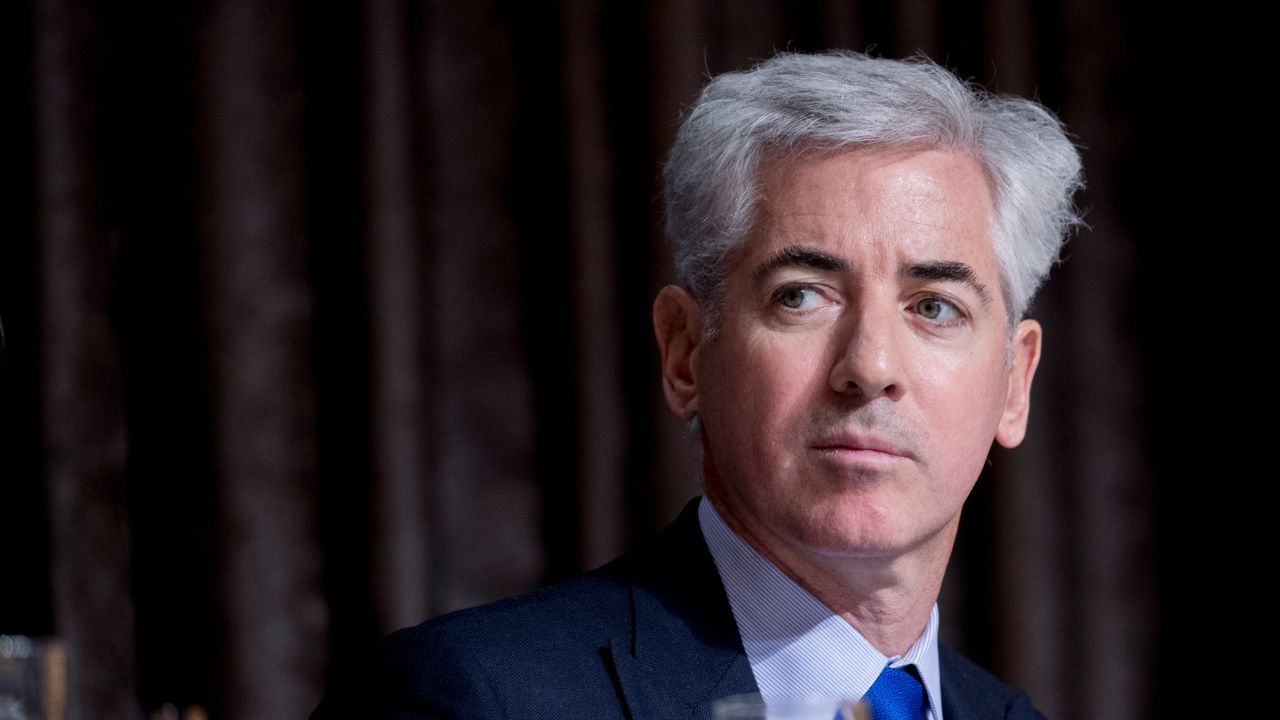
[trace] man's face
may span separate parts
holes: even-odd
[[[935,149],[802,155],[762,166],[758,222],[750,236],[729,256],[718,329],[709,340],[695,335],[698,320],[672,324],[688,334],[682,367],[679,348],[663,342],[668,397],[677,413],[701,418],[706,490],[728,521],[760,544],[818,553],[872,557],[899,554],[931,544],[949,551],[962,505],[976,480],[994,438],[1011,447],[1022,440],[1029,389],[1039,350],[1039,325],[1025,320],[1010,338],[989,229],[993,200],[980,165],[967,155]],[[676,288],[666,289],[666,306],[696,317],[698,308]],[[661,295],[654,311],[661,343],[663,331]]]

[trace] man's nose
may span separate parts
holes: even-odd
[[[838,344],[837,355],[830,374],[830,384],[837,393],[855,395],[867,400],[882,396],[895,401],[906,391],[900,335],[901,322],[895,310],[865,310],[847,319],[836,340]]]

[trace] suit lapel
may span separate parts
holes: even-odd
[[[650,718],[693,718],[704,720],[712,719],[712,704],[719,698],[758,692],[746,655],[735,656],[723,664],[713,658],[711,664],[688,669],[683,673],[673,673],[669,667],[655,666],[634,656],[625,648],[619,648],[615,642],[610,648],[613,666],[630,719],[639,720]]]
[[[614,637],[607,651],[623,697],[634,720],[645,718],[710,718],[713,700],[732,695],[758,692],[726,595],[698,525],[695,499],[649,549],[638,556],[633,567],[631,582],[633,621],[631,637]]]
[[[946,647],[939,647],[939,658],[943,715],[946,720],[976,720],[982,717],[973,697],[971,697],[971,687],[966,669]]]
[[[945,646],[939,646],[939,654],[943,715],[946,720],[986,720],[990,718],[1005,718],[1007,714],[1007,689],[975,665]]]

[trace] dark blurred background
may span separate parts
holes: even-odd
[[[1163,283],[1189,263],[1166,252],[1171,238],[1191,231],[1174,209],[1191,197],[1177,175],[1188,158],[1171,113],[1183,88],[1168,46],[1172,31],[1140,9],[1084,0],[733,0],[294,3],[258,0],[93,3],[52,0],[5,5],[3,47],[11,122],[0,302],[7,342],[0,383],[0,632],[63,636],[73,644],[77,698],[84,718],[135,718],[166,703],[204,706],[214,718],[304,718],[332,680],[353,673],[378,635],[429,616],[553,581],[601,563],[648,537],[699,491],[688,438],[661,400],[648,311],[655,290],[672,277],[661,225],[659,166],[682,113],[707,75],[746,67],[778,50],[861,49],[896,58],[920,51],[993,90],[1035,97],[1061,116],[1084,149],[1088,229],[1073,239],[1033,310],[1047,330],[1029,437],[1019,450],[997,453],[970,501],[941,605],[945,639],[1031,694],[1050,717],[1149,718],[1183,709],[1185,623],[1195,602],[1182,572],[1192,540],[1177,518],[1198,502],[1195,490],[1165,479],[1188,463],[1175,434],[1187,386],[1165,364],[1185,350],[1185,321]]]

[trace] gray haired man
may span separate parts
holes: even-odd
[[[1031,101],[985,94],[925,60],[891,61],[850,53],[780,55],[748,72],[724,74],[710,81],[681,127],[665,172],[669,235],[676,246],[678,282],[661,290],[652,309],[665,395],[672,411],[698,428],[705,494],[651,545],[592,573],[524,596],[432,620],[386,639],[359,703],[373,717],[706,718],[723,697],[755,692],[775,711],[798,698],[823,698],[828,719],[844,701],[865,699],[877,718],[1040,718],[1028,699],[938,643],[937,598],[964,504],[994,442],[1015,447],[1024,436],[1043,329],[1024,312],[1075,222],[1071,196],[1081,184],[1079,155],[1052,114]]]

